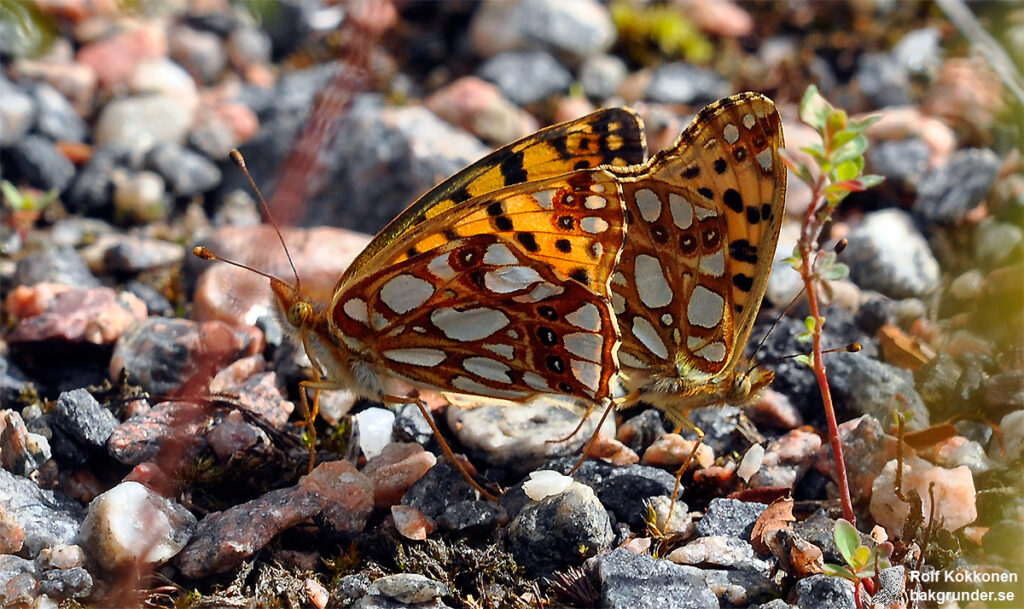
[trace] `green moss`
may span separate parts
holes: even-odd
[[[711,43],[685,14],[682,8],[674,6],[658,6],[638,5],[632,2],[618,1],[611,6],[612,19],[619,33],[619,39],[633,59],[641,63],[649,63],[655,53],[670,58],[677,58],[698,63],[705,62],[711,59],[714,49]]]

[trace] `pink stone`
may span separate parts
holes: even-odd
[[[872,484],[886,462],[896,457],[897,439],[884,433],[878,420],[870,415],[864,416],[839,424],[839,433],[844,455],[852,497],[856,500],[865,500],[871,496]],[[818,471],[835,480],[835,466],[830,442],[825,442],[821,447],[815,467]],[[905,447],[904,454],[908,456],[916,454],[910,447]]]
[[[698,27],[706,32],[719,36],[738,38],[748,35],[753,31],[754,21],[750,14],[730,0],[688,0],[680,4],[687,17]]]
[[[678,434],[664,434],[653,443],[645,452],[641,460],[642,464],[664,467],[677,467],[682,464],[693,449],[696,441],[686,439]],[[686,464],[688,468],[693,468],[695,464],[700,468],[708,467],[714,463],[715,458],[713,449],[708,445],[702,443],[690,463]]]
[[[192,315],[195,320],[218,320],[237,325],[254,323],[257,317],[274,307],[268,279],[227,265],[194,260],[193,264],[208,266],[197,281]],[[336,283],[343,272],[369,242],[369,236],[339,228],[323,227],[312,229],[286,229],[282,231],[301,278],[303,287],[317,302],[329,303]],[[251,227],[227,227],[212,232],[202,243],[215,253],[228,259],[238,261],[275,276],[291,284],[295,281],[284,252],[272,227],[262,225]]]
[[[346,460],[339,460],[319,464],[312,472],[301,479],[298,486],[316,494],[323,498],[325,506],[322,513],[338,531],[358,532],[362,530],[373,508],[374,490],[373,482]]]
[[[791,430],[803,425],[803,418],[799,411],[786,395],[767,389],[761,395],[757,401],[747,409],[748,416],[754,423],[780,430]]]
[[[822,444],[821,438],[817,434],[801,429],[796,429],[769,443],[760,468],[751,478],[749,482],[751,488],[792,488],[814,463]]]
[[[976,494],[972,474],[965,465],[950,469],[936,466],[918,457],[909,457],[904,460],[902,482],[904,494],[911,489],[917,490],[922,500],[924,516],[927,521],[932,508],[932,501],[929,495],[929,486],[934,483],[934,517],[947,531],[955,531],[975,521],[977,517]],[[870,512],[875,521],[885,528],[890,538],[899,538],[910,511],[909,504],[899,499],[895,493],[897,460],[892,460],[887,463],[873,483],[870,505]]]
[[[17,554],[22,548],[25,537],[25,531],[15,515],[6,509],[2,503],[0,503],[0,555],[5,554]]]
[[[385,447],[381,453],[369,461],[363,469],[363,473],[374,482],[374,500],[377,507],[389,507],[398,503],[408,488],[428,471],[436,462],[436,457],[422,448],[418,443],[392,443]]]
[[[60,340],[76,343],[90,343],[100,345],[113,344],[129,325],[146,317],[146,305],[131,293],[118,293],[107,287],[88,289],[73,289],[57,293],[43,312],[36,316],[21,321],[9,337],[10,343],[19,343]]]
[[[46,308],[52,304],[57,294],[70,290],[70,286],[57,283],[41,283],[30,286],[19,285],[8,293],[5,304],[8,314],[18,319],[24,319],[40,315]]]
[[[391,507],[391,514],[395,524],[396,530],[404,537],[408,539],[421,541],[426,539],[435,529],[435,523],[414,507],[402,505],[395,505]]]
[[[519,108],[503,96],[497,86],[474,76],[465,76],[441,88],[426,99],[425,105],[436,114],[447,121],[472,133],[483,140],[496,144],[503,144],[523,137],[536,131],[539,127],[536,120],[530,114]]]
[[[101,86],[109,88],[126,82],[142,60],[167,56],[167,42],[164,27],[154,23],[141,25],[132,29],[123,31],[107,38],[95,41],[82,46],[76,55],[76,62],[91,66],[97,75]]]

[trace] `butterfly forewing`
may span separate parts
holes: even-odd
[[[576,120],[547,127],[527,137],[502,147],[439,184],[417,200],[385,227],[351,265],[358,270],[390,244],[410,232],[427,219],[445,215],[446,211],[471,199],[513,185],[560,175],[576,170],[606,165],[623,167],[641,164],[646,158],[645,137],[641,121],[634,111],[624,108],[606,108]]]
[[[741,355],[763,296],[778,237],[784,207],[785,170],[777,152],[782,144],[781,123],[771,101],[757,94],[742,94],[720,101],[702,110],[672,148],[659,153],[635,175],[623,177],[622,190],[627,212],[629,237],[612,280],[612,300],[622,332],[621,364],[627,369],[669,368],[691,376],[686,381],[695,382],[731,372]]]
[[[452,239],[440,247],[411,256],[366,275],[347,288],[330,311],[339,339],[378,368],[411,382],[457,392],[516,400],[540,393],[556,393],[591,400],[607,397],[609,379],[616,371],[614,352],[617,340],[614,317],[605,299],[575,281],[567,281],[546,264],[539,264],[523,250],[496,234],[482,234]]]

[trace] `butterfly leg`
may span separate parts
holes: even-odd
[[[631,397],[627,395],[622,397],[609,400],[607,405],[590,439],[584,445],[580,458],[569,473],[570,475],[579,469],[588,457],[590,449],[594,444],[606,419],[611,412],[629,401]],[[584,418],[584,422],[594,407],[590,405],[586,416]],[[577,432],[573,431],[573,435]],[[582,420],[580,425],[582,426]]]
[[[300,399],[309,439],[309,460],[308,469],[311,473],[315,465],[317,436],[315,428],[315,421],[318,414],[320,391],[338,389],[339,385],[333,382],[319,379],[315,381],[300,381],[299,385]],[[314,390],[314,396],[312,406],[309,405],[308,390]]]
[[[548,440],[544,443],[550,444],[554,444],[567,442],[577,434],[582,428],[585,423],[589,418],[593,411],[594,407],[593,403],[588,403],[586,411],[578,424],[571,433],[562,438]]]
[[[671,522],[674,510],[681,484],[681,479],[691,461],[702,444],[705,436],[703,431],[687,417],[683,415],[679,426],[676,431],[680,431],[681,427],[685,425],[697,434],[698,438],[693,447],[676,472],[674,486],[669,509],[666,519],[666,523]]]
[[[407,397],[391,396],[384,396],[383,400],[385,403],[402,404],[411,402],[415,403],[426,420],[444,453],[464,478],[485,498],[493,503],[498,504],[498,498],[482,487],[472,476],[462,463],[456,456],[441,433],[426,405],[417,395]]]

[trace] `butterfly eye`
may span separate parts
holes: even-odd
[[[288,321],[291,325],[297,328],[302,328],[313,315],[312,307],[309,303],[300,301],[295,303],[289,310],[287,315]]]

